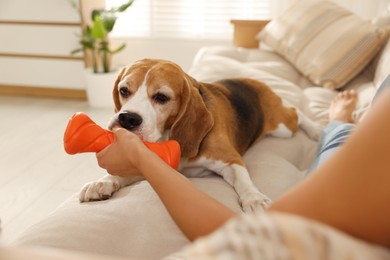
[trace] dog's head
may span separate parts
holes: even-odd
[[[192,78],[185,73],[179,66],[169,61],[145,59],[122,69],[117,78],[114,86],[113,95],[116,113],[109,125],[110,130],[117,125],[137,134],[143,141],[154,142],[161,141],[168,138],[176,140],[180,143],[182,151],[182,156],[190,158],[198,154],[200,145],[203,139],[213,126],[213,119],[211,114],[206,107],[201,95],[200,85]]]

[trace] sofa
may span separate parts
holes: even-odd
[[[322,126],[326,126],[328,109],[331,101],[340,90],[355,89],[359,95],[358,107],[354,116],[357,121],[369,107],[376,89],[390,72],[390,42],[388,38],[389,15],[381,16],[371,21],[367,21],[329,1],[316,1],[300,0],[293,4],[281,15],[268,23],[263,21],[235,22],[236,30],[246,26],[260,25],[259,30],[244,29],[234,41],[237,46],[227,47],[214,46],[201,49],[196,56],[188,73],[199,81],[210,82],[224,78],[239,77],[249,77],[265,82],[282,98],[284,103],[298,108]],[[19,246],[37,246],[143,259],[159,259],[179,250],[189,242],[174,223],[150,185],[145,180],[120,190],[107,200],[79,204],[78,193],[71,197],[44,219],[32,226],[13,243]],[[305,178],[306,171],[315,157],[318,147],[317,141],[311,139],[300,129],[293,137],[288,139],[268,137],[251,147],[244,156],[251,178],[261,191],[274,200],[295,184]],[[242,213],[237,195],[230,185],[214,174],[204,178],[190,178],[192,183],[237,213]],[[257,44],[249,46],[242,44],[246,39]],[[354,248],[345,248],[359,253],[359,245]],[[365,243],[365,250],[371,246]],[[356,239],[348,237],[351,241]]]

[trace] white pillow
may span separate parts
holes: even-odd
[[[288,9],[277,18],[273,20],[259,33],[258,38],[294,65],[297,69],[314,83],[318,85],[333,89],[337,89],[342,87],[363,69],[380,49],[387,37],[388,31],[377,27],[368,21],[330,1],[300,0],[291,5]]]
[[[388,38],[387,42],[380,52],[375,60],[376,61],[374,67],[375,71],[374,78],[374,83],[376,88],[378,88],[390,73],[390,38]],[[372,20],[372,23],[379,27],[383,28],[390,29],[390,13],[389,13],[382,15]]]
[[[390,40],[389,40],[378,58],[378,62],[376,68],[374,77],[374,81],[376,88],[378,88],[390,73]]]

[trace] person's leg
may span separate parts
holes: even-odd
[[[352,114],[356,107],[357,99],[357,95],[355,91],[345,91],[340,93],[335,97],[330,106],[329,111],[329,124],[324,128],[320,143],[318,155],[309,168],[307,172],[307,175],[311,174],[319,165],[326,161],[329,156],[339,149],[339,147],[349,136],[355,127],[355,124],[352,123],[353,119]]]
[[[359,238],[386,246],[390,246],[390,152],[390,90],[384,90],[367,115],[340,149],[317,169],[313,174],[287,192],[270,206],[269,210],[295,214],[327,224]]]

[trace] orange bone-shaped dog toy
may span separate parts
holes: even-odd
[[[68,154],[72,154],[88,152],[98,152],[102,150],[107,146],[113,142],[114,138],[113,132],[102,128],[89,118],[85,113],[80,112],[73,115],[69,121],[64,136],[64,146],[65,150]],[[180,160],[180,147],[179,143],[173,140],[159,143],[154,143],[144,142],[145,145],[173,168],[177,170]]]

